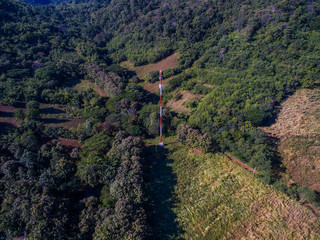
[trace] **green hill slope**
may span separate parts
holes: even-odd
[[[248,172],[232,162],[224,156],[220,154],[216,154],[198,155],[184,148],[177,150],[175,145],[169,145],[170,151],[170,158],[174,161],[171,165],[177,178],[177,184],[175,187],[175,191],[177,202],[174,210],[177,215],[177,220],[182,229],[183,233],[182,237],[186,239],[319,239],[320,235],[320,224],[317,217],[311,210],[272,188],[254,177],[252,173]]]

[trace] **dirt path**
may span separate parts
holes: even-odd
[[[249,166],[234,158],[228,154],[224,152],[220,152],[229,158],[231,160],[244,168],[249,171],[256,174],[260,173],[258,171],[251,168]]]

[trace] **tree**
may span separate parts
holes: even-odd
[[[27,120],[36,120],[40,118],[40,108],[39,110],[40,104],[38,102],[34,101],[30,101],[29,103],[28,101],[26,108],[27,106],[27,111],[26,116]]]
[[[24,113],[22,109],[16,109],[14,112],[14,116],[16,119],[23,120],[24,118]]]

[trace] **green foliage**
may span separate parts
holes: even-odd
[[[210,152],[214,152],[214,148],[212,140],[207,134],[203,134],[198,130],[193,129],[189,126],[185,124],[182,124],[178,126],[177,131],[177,139],[178,141],[187,145],[193,148],[196,148],[205,153]]]
[[[100,208],[109,208],[114,206],[116,199],[110,195],[110,189],[108,185],[104,185],[101,191],[100,198],[101,203]]]
[[[177,75],[166,84],[165,95],[173,97],[178,88],[206,96],[198,103],[188,103],[191,107],[190,118],[164,111],[163,121],[165,134],[173,134],[180,122],[188,122],[195,130],[186,126],[178,128],[178,137],[184,142],[205,152],[210,151],[212,142],[223,151],[227,151],[259,171],[267,183],[271,178],[271,163],[274,157],[272,146],[258,127],[267,122],[274,114],[275,106],[300,87],[313,87],[319,85],[319,16],[320,8],[318,2],[294,1],[252,1],[245,4],[241,1],[226,1],[222,4],[212,1],[176,1],[172,2],[156,1],[95,1],[39,7],[32,7],[12,0],[0,2],[0,103],[12,106],[15,101],[27,101],[26,121],[1,147],[0,197],[1,205],[0,237],[3,231],[10,240],[25,233],[30,239],[147,239],[146,216],[143,207],[143,144],[139,138],[131,137],[122,132],[117,135],[112,143],[113,136],[104,134],[102,122],[109,122],[116,131],[123,130],[132,135],[156,136],[158,132],[158,107],[152,96],[142,89],[133,73],[119,66],[120,62],[128,60],[135,66],[159,61],[175,52],[179,53],[179,67],[164,72],[164,78]],[[44,125],[36,121],[40,118],[39,104],[33,101],[70,105],[79,108],[87,122],[73,134],[56,129],[43,130]],[[53,142],[50,146],[40,147],[47,137],[73,137],[77,135],[83,142],[82,150],[73,150],[72,159],[66,153],[65,147]],[[92,90],[80,91],[73,87],[82,77],[92,80],[106,92],[109,98],[106,102]],[[302,188],[292,191],[302,199],[314,200],[314,193]],[[217,230],[215,237],[219,236],[226,225],[219,225],[221,230]],[[155,71],[150,77],[150,83],[158,77]],[[225,195],[218,195],[215,203],[225,199]],[[106,211],[97,210],[99,206],[109,207]],[[14,117],[23,118],[20,110]],[[81,203],[78,196],[86,196]],[[149,101],[154,104],[144,104]]]
[[[40,104],[38,102],[34,101],[31,101],[27,103],[26,108],[27,106],[26,119],[29,120],[36,120],[40,118],[40,108],[39,110]]]
[[[110,149],[112,142],[112,138],[104,133],[105,132],[100,132],[102,133],[95,134],[93,137],[86,139],[81,147],[83,151],[88,152],[93,151],[97,151],[101,150],[104,151],[108,151],[108,149]]]
[[[153,71],[149,73],[147,79],[148,82],[150,83],[154,83],[158,81],[159,81],[159,72],[157,71]]]
[[[16,119],[23,120],[25,116],[24,117],[24,113],[22,109],[16,109],[14,112],[14,116]]]

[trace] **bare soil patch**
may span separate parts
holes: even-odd
[[[25,105],[25,103],[21,102],[19,102],[13,106],[8,106],[0,104],[0,123],[7,124],[10,126],[12,126],[17,127],[21,122],[22,121],[15,118],[14,117],[14,111],[20,108],[21,109],[25,112],[26,112]]]
[[[78,140],[72,139],[62,138],[58,138],[60,144],[66,147],[73,148],[80,148],[81,146],[81,145]]]
[[[69,106],[54,104],[42,104],[40,105],[41,115],[41,120],[45,125],[50,126],[62,127],[68,129],[76,129],[79,125],[84,123],[84,120],[79,118],[79,116],[81,116],[80,110]]]
[[[173,99],[167,102],[166,107],[171,109],[176,112],[188,112],[189,110],[189,108],[185,106],[185,103],[189,101],[194,101],[199,99],[203,97],[205,95],[191,93],[191,92],[184,91],[181,91],[177,92],[177,98],[179,99]]]
[[[263,130],[269,135],[279,139],[278,148],[286,168],[285,176],[290,184],[296,184],[308,187],[313,190],[320,191],[320,124],[319,120],[320,114],[320,91],[317,89],[313,90],[307,89],[297,91],[292,97],[291,95],[281,106],[281,110],[276,121],[276,123],[269,127],[264,127]]]
[[[253,173],[257,174],[260,173],[256,170],[251,168],[246,164],[234,158],[230,155],[224,152],[221,153],[223,154],[229,158],[231,160],[244,168],[249,171]]]
[[[159,81],[158,81],[154,83],[147,83],[143,84],[143,88],[148,91],[152,93],[154,93],[158,91],[159,89]],[[175,77],[176,76],[173,76],[167,79],[164,79],[162,82],[164,88],[165,86],[168,82],[171,79]]]
[[[161,70],[165,71],[165,70],[173,68],[178,66],[178,53],[175,53],[170,56],[156,63],[149,64],[141,66],[135,67],[133,67],[131,63],[128,61],[126,61],[121,64],[122,66],[127,68],[130,70],[135,71],[138,77],[142,79],[146,76],[145,75],[153,71],[157,71]]]
[[[203,153],[198,149],[194,148],[192,148],[188,147],[189,150],[193,152],[197,155],[201,155],[200,156],[205,154]]]

